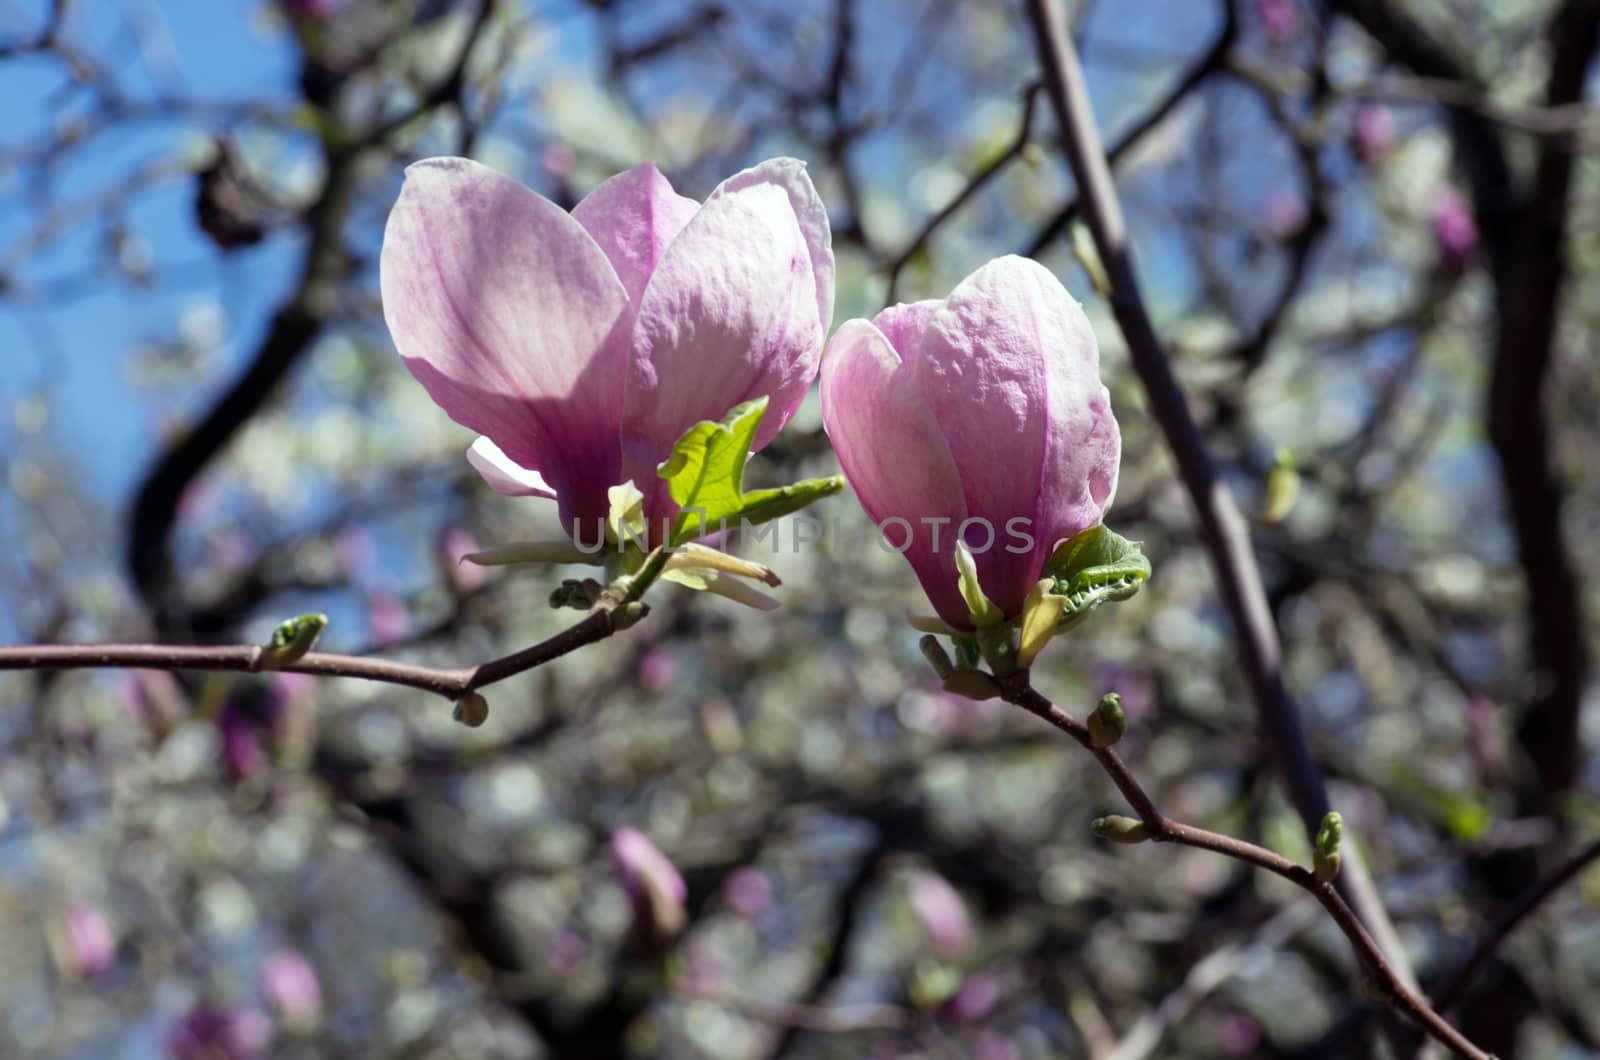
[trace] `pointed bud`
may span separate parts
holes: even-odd
[[[256,668],[262,670],[277,670],[294,663],[310,651],[328,623],[326,614],[307,614],[284,621],[275,629],[265,646],[261,649],[256,661]]]
[[[488,720],[489,708],[486,700],[479,692],[468,692],[454,705],[453,716],[455,721],[472,728],[480,727]]]
[[[1339,813],[1330,811],[1324,818],[1315,840],[1315,850],[1313,856],[1313,868],[1316,879],[1320,882],[1330,882],[1337,876],[1340,866],[1340,849],[1342,838],[1342,818]]]
[[[1101,699],[1097,707],[1090,715],[1087,723],[1091,739],[1091,746],[1097,750],[1112,746],[1119,741],[1126,732],[1127,724],[1120,697],[1117,692],[1108,692]]]
[[[979,583],[975,558],[964,542],[956,542],[955,557],[959,581],[959,590],[968,608],[973,625],[980,628],[994,625],[1004,620],[1004,613],[984,593]]]
[[[1142,822],[1133,818],[1117,815],[1096,818],[1091,825],[1092,833],[1100,838],[1123,844],[1137,844],[1149,839],[1148,831]]]
[[[1268,475],[1261,519],[1268,524],[1278,523],[1288,516],[1298,498],[1301,482],[1292,451],[1286,447],[1280,447],[1276,454],[1273,467]]]
[[[942,687],[947,692],[977,701],[999,698],[1002,694],[1001,688],[990,675],[976,670],[956,670],[942,679]]]
[[[1022,669],[1030,668],[1034,660],[1056,633],[1059,620],[1066,598],[1053,592],[1053,580],[1043,579],[1036,583],[1025,600],[1017,662]]]
[[[936,636],[929,634],[919,638],[919,648],[923,656],[941,679],[948,677],[955,671],[954,663],[947,652]]]

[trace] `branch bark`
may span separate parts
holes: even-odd
[[[1142,301],[1129,250],[1126,229],[1076,53],[1062,21],[1059,4],[1049,0],[1028,0],[1027,7],[1044,74],[1044,82],[1056,111],[1063,146],[1077,180],[1080,200],[1112,288],[1109,300],[1156,419],[1177,462],[1181,478],[1193,502],[1216,574],[1219,590],[1235,626],[1236,638],[1264,737],[1273,752],[1293,805],[1301,816],[1308,835],[1313,835],[1330,807],[1322,774],[1311,754],[1298,713],[1281,673],[1281,648],[1255,558],[1247,524],[1217,472],[1166,357],[1165,350]],[[1414,989],[1416,981],[1363,862],[1353,850],[1346,854],[1339,888],[1390,956],[1400,982]]]

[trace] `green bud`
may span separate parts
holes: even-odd
[[[486,722],[489,712],[487,701],[479,692],[468,692],[454,705],[453,716],[454,720],[469,727],[476,728],[481,726]]]
[[[299,616],[285,621],[278,625],[257,657],[256,668],[263,670],[281,669],[297,661],[310,651],[328,623],[327,615],[318,613]]]
[[[640,601],[631,601],[624,604],[612,613],[612,623],[613,629],[618,631],[625,630],[636,624],[649,614],[649,606]]]
[[[1123,844],[1137,844],[1149,839],[1148,831],[1142,821],[1117,814],[1098,818],[1093,821],[1091,827],[1093,834],[1100,838]]]
[[[1000,686],[989,674],[974,670],[955,670],[943,678],[942,686],[945,691],[971,699],[981,701],[1000,697],[1002,693]]]
[[[1342,818],[1338,812],[1329,811],[1324,818],[1315,839],[1313,859],[1313,869],[1316,879],[1320,882],[1330,882],[1337,876],[1340,866],[1340,847],[1343,833]]]
[[[949,655],[936,636],[929,634],[919,638],[919,648],[922,654],[936,673],[942,680],[954,672],[955,666]]]
[[[1090,734],[1092,748],[1099,749],[1110,747],[1116,743],[1125,735],[1127,726],[1125,714],[1121,704],[1120,697],[1116,692],[1108,692],[1101,699],[1096,709],[1090,714],[1087,724]]]

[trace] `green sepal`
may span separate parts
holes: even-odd
[[[1150,562],[1140,549],[1140,543],[1126,539],[1100,524],[1070,539],[1059,546],[1046,564],[1045,574],[1054,581],[1054,592],[1065,598],[1059,623],[1061,629],[1069,628],[1103,603],[1125,600],[1135,595],[1152,574]]]
[[[803,480],[791,485],[746,492],[742,488],[742,477],[750,449],[768,404],[768,398],[762,397],[736,405],[719,421],[701,421],[685,432],[675,444],[671,456],[658,467],[658,474],[667,481],[670,494],[681,510],[672,534],[673,545],[697,539],[724,522],[743,520],[753,525],[784,516],[843,489],[844,481],[840,476]]]
[[[328,616],[316,612],[285,620],[276,627],[257,658],[256,668],[262,670],[280,669],[297,661],[311,650],[328,624]]]

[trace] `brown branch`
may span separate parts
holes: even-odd
[[[1225,4],[1224,26],[1205,54],[1197,60],[1163,97],[1136,122],[1124,131],[1107,153],[1109,164],[1114,165],[1130,152],[1180,104],[1214,73],[1221,69],[1237,38],[1238,22],[1234,3]],[[1079,210],[1081,199],[1081,193],[1067,202],[1040,228],[1023,254],[1029,257],[1036,257],[1065,232]]]
[[[1330,807],[1321,771],[1313,758],[1281,669],[1281,647],[1255,558],[1247,524],[1212,461],[1143,302],[1132,263],[1124,219],[1101,144],[1081,67],[1060,15],[1060,5],[1049,0],[1028,0],[1027,6],[1049,94],[1056,111],[1063,147],[1075,174],[1084,211],[1112,288],[1110,305],[1128,345],[1132,361],[1197,514],[1223,600],[1232,619],[1244,669],[1255,702],[1262,733],[1273,752],[1291,800],[1311,836]],[[1414,978],[1363,862],[1353,848],[1345,856],[1339,887],[1369,927],[1382,938],[1403,983],[1414,985]]]
[[[1023,155],[1031,139],[1039,84],[1035,81],[1023,88],[1023,110],[1017,134],[1009,146],[970,178],[963,188],[942,208],[929,219],[909,244],[888,267],[888,283],[884,301],[887,305],[895,303],[900,275],[907,265],[925,246],[934,233],[1013,160]]]
[[[1431,1037],[1460,1055],[1478,1060],[1491,1060],[1489,1055],[1470,1043],[1405,983],[1333,883],[1318,881],[1313,872],[1276,853],[1243,840],[1179,822],[1165,816],[1112,747],[1094,747],[1088,727],[1032,688],[1026,670],[1008,677],[997,677],[1007,700],[1056,727],[1091,752],[1136,813],[1150,841],[1171,843],[1210,851],[1276,874],[1311,894],[1321,904],[1350,943],[1360,963],[1371,976],[1386,1002],[1423,1028]],[[1347,858],[1353,848],[1347,846],[1341,856]]]
[[[442,668],[336,653],[308,652],[293,662],[272,669],[328,677],[346,677],[415,688],[457,701],[469,693],[527,671],[606,638],[640,620],[649,608],[639,600],[665,566],[666,552],[657,549],[634,577],[612,583],[581,621],[539,643],[473,667]],[[192,646],[183,645],[107,644],[0,646],[0,671],[128,668],[173,671],[228,672],[262,672],[262,647],[254,645]]]
[[[1529,889],[1491,926],[1471,953],[1436,993],[1438,1010],[1447,1011],[1461,999],[1482,967],[1490,960],[1507,937],[1549,898],[1593,863],[1600,859],[1600,841],[1595,841],[1575,854],[1554,873]]]

